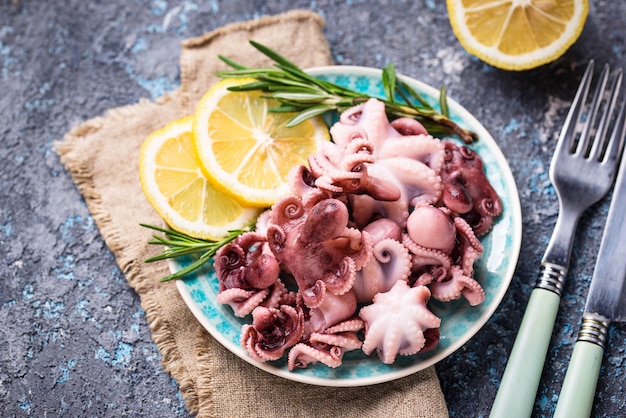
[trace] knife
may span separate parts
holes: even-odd
[[[626,154],[623,154],[604,231],[578,335],[558,400],[554,416],[559,418],[590,417],[610,322],[626,322],[626,256],[624,252],[626,241],[626,220],[624,214],[626,203]]]

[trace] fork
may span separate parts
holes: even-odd
[[[543,258],[536,284],[532,292],[491,411],[490,417],[529,417],[532,412],[560,301],[560,297],[568,269],[575,232],[580,218],[584,211],[603,197],[611,187],[614,181],[620,156],[623,150],[623,141],[616,126],[607,142],[606,137],[609,126],[615,118],[614,112],[622,81],[622,70],[618,70],[609,84],[610,68],[605,65],[595,88],[591,102],[587,104],[594,68],[593,59],[587,67],[561,131],[551,163],[549,175],[559,201],[559,212],[554,230]]]

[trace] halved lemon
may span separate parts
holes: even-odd
[[[588,14],[588,0],[447,0],[447,4],[450,22],[454,32],[463,47],[471,54],[496,67],[507,70],[524,70],[534,68],[553,61],[560,57],[577,40],[581,33]]]
[[[224,79],[213,86],[201,99],[195,112],[193,128],[195,143],[199,158],[206,172],[216,186],[225,192],[230,193],[244,204],[260,207],[271,206],[274,202],[290,193],[286,175],[292,167],[307,163],[308,156],[317,152],[322,141],[328,141],[330,137],[327,127],[321,118],[309,119],[293,127],[285,126],[294,113],[272,113],[268,109],[279,106],[277,102],[263,97],[260,91],[234,92],[227,89],[232,86],[242,85],[255,80],[249,79]]]
[[[171,228],[196,238],[215,240],[222,238],[231,230],[242,229],[251,223],[259,214],[259,209],[244,207],[231,196],[216,189],[206,177],[202,170],[196,154],[192,136],[192,127],[193,117],[189,116],[170,123],[165,127],[154,132],[143,142],[140,154],[140,179],[144,193],[155,210]]]

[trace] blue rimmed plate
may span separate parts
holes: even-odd
[[[511,171],[503,155],[492,137],[480,123],[465,109],[453,100],[448,99],[450,117],[459,125],[478,134],[479,140],[471,146],[482,158],[488,179],[501,198],[503,205],[503,212],[497,219],[493,229],[481,239],[484,246],[484,255],[475,263],[475,277],[482,285],[486,294],[485,302],[473,308],[464,299],[447,303],[441,303],[431,300],[430,309],[441,319],[440,340],[437,347],[427,353],[404,357],[400,355],[393,365],[384,365],[376,355],[366,356],[359,350],[346,353],[342,365],[334,370],[322,364],[317,364],[291,372],[287,368],[286,360],[264,363],[253,360],[239,344],[241,326],[249,321],[235,317],[230,307],[216,302],[219,284],[213,270],[208,268],[185,279],[177,281],[178,290],[194,315],[213,337],[232,352],[253,365],[272,374],[303,383],[327,386],[362,386],[380,383],[407,376],[434,364],[453,353],[477,333],[493,314],[504,296],[514,273],[521,245],[521,211],[518,193]],[[309,73],[335,83],[360,91],[371,96],[384,97],[380,70],[354,66],[332,66],[310,69]],[[439,102],[439,90],[414,79],[398,76],[434,105]],[[170,267],[173,272],[185,267],[184,259],[170,262]]]

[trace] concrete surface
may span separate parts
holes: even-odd
[[[558,211],[556,197],[548,179],[548,166],[559,128],[588,58],[618,66],[625,66],[626,2],[592,0],[589,18],[580,40],[557,62],[532,71],[518,73],[497,71],[465,53],[449,27],[444,1],[242,1],[193,1],[135,0],[87,1],[1,0],[0,13],[0,417],[89,416],[188,417],[175,382],[163,370],[136,295],[130,289],[101,238],[79,194],[51,146],[71,128],[111,108],[155,98],[179,85],[179,41],[214,29],[227,23],[299,8],[313,9],[327,19],[326,33],[336,63],[380,67],[392,60],[401,72],[438,87],[447,86],[449,94],[476,115],[498,141],[512,168],[522,201],[524,234],[519,266],[504,301],[487,325],[466,345],[436,366],[452,417],[487,416]],[[574,342],[608,204],[607,198],[587,213],[581,222],[568,279],[535,410],[537,416],[551,416]],[[626,416],[624,379],[626,326],[615,323],[611,328],[593,416]]]

